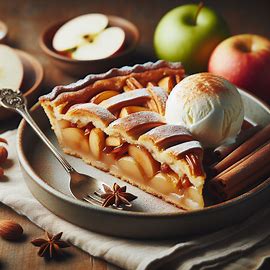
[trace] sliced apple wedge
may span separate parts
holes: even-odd
[[[147,150],[140,146],[136,145],[129,145],[129,147],[128,152],[130,156],[134,158],[136,162],[140,165],[143,170],[145,174],[148,178],[152,178],[157,172],[160,168],[160,164],[155,160],[153,158],[149,152]]]
[[[23,78],[23,66],[21,61],[19,57],[13,49],[8,46],[4,45],[0,45],[0,60],[1,58],[0,65],[0,88],[10,88],[16,90],[20,88]]]
[[[98,94],[91,99],[91,102],[97,104],[98,104],[107,99],[114,96],[119,94],[119,92],[112,90],[106,90],[108,91],[104,91]]]
[[[76,128],[69,127],[69,128],[62,129],[62,131],[63,141],[73,149],[71,150],[81,151],[79,152],[89,153],[89,147],[87,139],[84,135],[84,131],[80,129]]]
[[[71,123],[69,121],[65,120],[61,119],[63,120],[59,120],[58,123],[58,124],[61,129],[65,129],[66,128],[71,127]]]
[[[96,13],[92,14],[88,14],[79,16],[69,21],[59,28],[57,32],[55,33],[52,44],[55,50],[60,51],[65,51],[70,50],[76,48],[87,41],[85,40],[93,37],[98,34],[106,28],[108,24],[108,17],[102,14]]]
[[[108,136],[106,139],[106,145],[108,146],[115,147],[120,146],[123,142],[121,138],[120,137]]]
[[[105,135],[103,131],[101,129],[97,128],[93,128],[90,133],[89,138],[89,142],[90,150],[93,155],[96,159],[100,159],[101,154],[105,146]]]
[[[174,182],[169,178],[171,177],[166,174],[161,172],[159,173],[158,173],[151,179],[150,184],[154,189],[164,194],[169,194],[175,192],[176,190]]]
[[[119,167],[120,167],[124,174],[125,174],[139,181],[144,179],[142,172],[140,167],[133,157],[129,156],[125,156],[121,158],[117,161]]]
[[[158,82],[158,86],[164,89],[169,94],[174,86],[175,84],[175,78],[172,76],[167,76],[163,78]]]
[[[94,37],[90,41],[83,44],[77,47],[77,48],[71,55],[73,59],[82,60],[94,60],[106,58],[116,53],[122,46],[124,42],[125,38],[125,32],[121,28],[117,27],[109,27]]]
[[[129,106],[122,108],[120,112],[119,117],[122,118],[128,116],[130,114],[141,111],[150,111],[150,109],[145,107],[139,106]]]

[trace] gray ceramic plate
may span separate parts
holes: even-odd
[[[129,211],[119,211],[112,209],[93,206],[84,202],[73,199],[70,195],[68,188],[68,179],[64,171],[55,158],[51,155],[29,127],[23,120],[19,127],[18,136],[18,152],[19,158],[27,185],[35,197],[46,207],[54,213],[62,218],[82,227],[97,232],[117,236],[133,238],[150,238],[154,239],[163,238],[168,238],[197,233],[203,233],[219,229],[223,227],[231,225],[246,218],[265,204],[269,200],[270,194],[270,178],[247,193],[224,203],[213,205],[201,210],[189,212],[182,211],[146,193],[88,165],[84,164],[81,160],[73,157],[67,156],[72,165],[79,170],[101,179],[106,183],[111,184],[116,181],[122,185],[127,185],[129,191],[137,195],[138,199],[134,203],[134,207]],[[246,114],[246,118],[253,123],[264,125],[270,122],[270,109],[264,104],[248,93],[241,91],[244,102]],[[50,130],[49,124],[43,110],[37,105],[31,113],[39,125],[46,133],[51,140],[57,145],[54,134]]]

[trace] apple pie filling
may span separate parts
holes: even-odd
[[[60,144],[66,153],[82,158],[85,162],[105,171],[130,183],[183,209],[198,209],[204,206],[202,192],[205,176],[201,163],[203,152],[200,143],[194,140],[190,133],[182,126],[169,125],[164,122],[164,116],[167,97],[173,87],[183,76],[183,70],[180,64],[173,64],[161,61],[118,70],[114,69],[105,74],[95,75],[90,75],[83,80],[68,86],[56,87],[52,93],[42,98],[41,103],[47,114]]]
[[[125,178],[128,182],[169,201],[185,209],[194,209],[203,207],[203,201],[201,195],[201,186],[197,187],[189,181],[189,177],[185,172],[177,173],[167,163],[156,160],[150,152],[142,145],[130,143],[118,136],[111,136],[102,131],[101,129],[96,127],[91,123],[85,126],[81,126],[65,120],[58,120],[57,125],[61,127],[62,147],[68,153],[73,154],[82,158],[87,162],[118,177]],[[190,173],[196,177],[203,177],[203,172],[200,166],[199,156],[193,151],[187,150],[181,157],[181,162],[186,164],[190,169]],[[166,142],[163,142],[163,147],[168,147],[173,145],[173,138],[170,137]]]

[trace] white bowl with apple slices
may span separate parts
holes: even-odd
[[[72,75],[79,76],[84,76],[90,73],[98,73],[106,71],[111,68],[125,65],[130,60],[139,40],[139,32],[136,26],[123,18],[115,16],[99,14],[87,14],[68,20],[62,21],[48,27],[42,34],[40,40],[40,45],[42,49],[52,60],[56,65],[64,71]]]
[[[0,75],[0,88],[11,88],[16,90],[20,90],[27,99],[29,106],[33,105],[36,101],[38,96],[40,95],[39,91],[44,75],[43,69],[40,63],[31,55],[21,50],[11,48],[9,46],[0,44],[0,60],[1,58],[0,67],[1,72]],[[12,116],[16,115],[15,113],[5,109],[0,106],[0,121],[11,117]]]

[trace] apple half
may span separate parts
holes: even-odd
[[[85,42],[85,37],[94,36],[96,35],[106,28],[108,24],[108,17],[102,14],[95,13],[91,14],[82,15],[71,20],[66,23],[59,28],[55,34],[53,40],[52,44],[55,50],[60,51],[65,51],[70,50],[76,48],[80,44]]]
[[[23,65],[19,57],[13,49],[8,46],[4,45],[0,45],[0,89],[3,88],[10,88],[14,90],[18,90],[20,88],[23,78]]]
[[[73,59],[82,60],[95,60],[109,57],[116,53],[122,46],[124,42],[125,38],[125,34],[123,30],[121,28],[117,27],[110,27],[101,32],[101,33],[94,38],[91,42],[87,42],[78,47],[71,55]]]
[[[122,46],[125,40],[125,33],[120,27],[110,27],[106,28],[108,25],[108,17],[102,14],[94,13],[96,14],[88,14],[77,17],[69,21],[61,27],[59,29],[56,33],[53,39],[53,48],[62,54],[67,55],[74,59],[81,60],[95,60],[109,57],[116,53]]]

